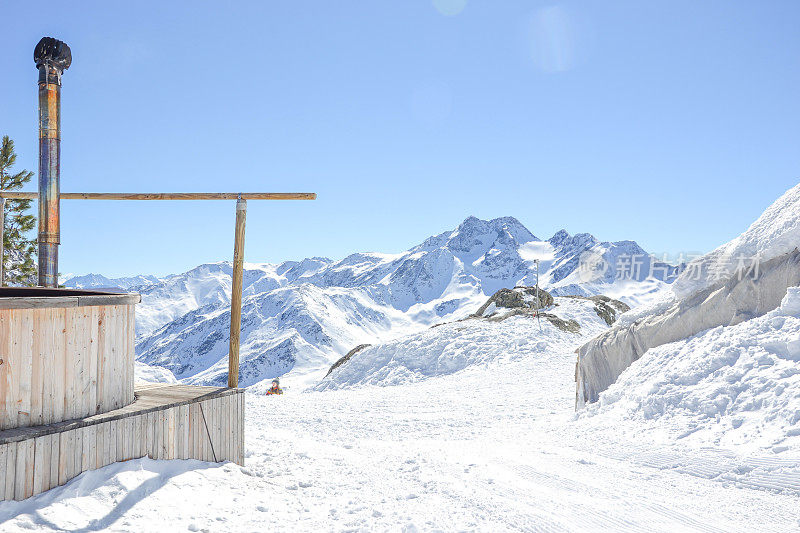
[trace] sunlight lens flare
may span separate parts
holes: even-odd
[[[531,57],[538,68],[546,72],[563,72],[569,70],[574,66],[576,57],[576,48],[578,33],[576,20],[567,10],[560,6],[551,6],[535,10],[529,29]]]
[[[432,2],[434,7],[443,15],[448,16],[455,16],[461,13],[466,6],[468,0],[433,0]]]

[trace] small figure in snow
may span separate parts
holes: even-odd
[[[278,395],[283,394],[283,390],[280,387],[278,378],[276,378],[272,380],[272,384],[271,388],[267,391],[266,395]]]

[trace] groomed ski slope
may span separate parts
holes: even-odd
[[[574,348],[556,340],[544,352],[538,342],[520,343],[519,339],[539,336],[537,324],[524,316],[497,323],[481,321],[461,334],[483,338],[484,359],[455,373],[394,386],[364,386],[341,390],[301,393],[290,389],[282,397],[247,396],[246,467],[186,461],[136,460],[85,473],[65,486],[26,501],[0,504],[0,531],[60,530],[163,531],[508,531],[796,531],[800,526],[800,457],[768,452],[743,457],[734,449],[685,445],[680,439],[657,439],[641,433],[629,436],[618,427],[596,423],[599,417],[576,417],[574,411]]]

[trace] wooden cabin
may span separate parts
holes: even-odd
[[[0,500],[21,500],[63,484],[83,472],[116,462],[148,456],[154,459],[196,459],[216,462],[229,461],[244,464],[244,390],[236,388],[199,387],[170,384],[134,384],[135,305],[140,301],[140,295],[47,288],[0,288]]]
[[[60,191],[60,109],[62,74],[73,62],[69,45],[51,37],[43,37],[34,49],[34,61],[39,74],[39,192],[0,191],[0,258],[2,258],[5,199],[38,200],[38,288],[3,288],[3,264],[0,260],[0,500],[23,499],[65,483],[81,473],[116,462],[148,456],[154,459],[195,459],[218,462],[233,461],[241,465],[244,460],[244,390],[238,387],[246,200],[315,200],[315,193],[65,193]],[[236,200],[228,388],[156,384],[138,386],[134,383],[135,309],[139,294],[57,289],[61,200],[182,200]]]

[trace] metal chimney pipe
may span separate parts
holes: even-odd
[[[46,287],[58,287],[58,247],[60,240],[60,115],[61,75],[71,64],[71,50],[65,43],[50,37],[43,37],[36,46],[34,52],[34,60],[39,73],[38,83],[39,113],[39,188],[38,272],[38,285]]]

